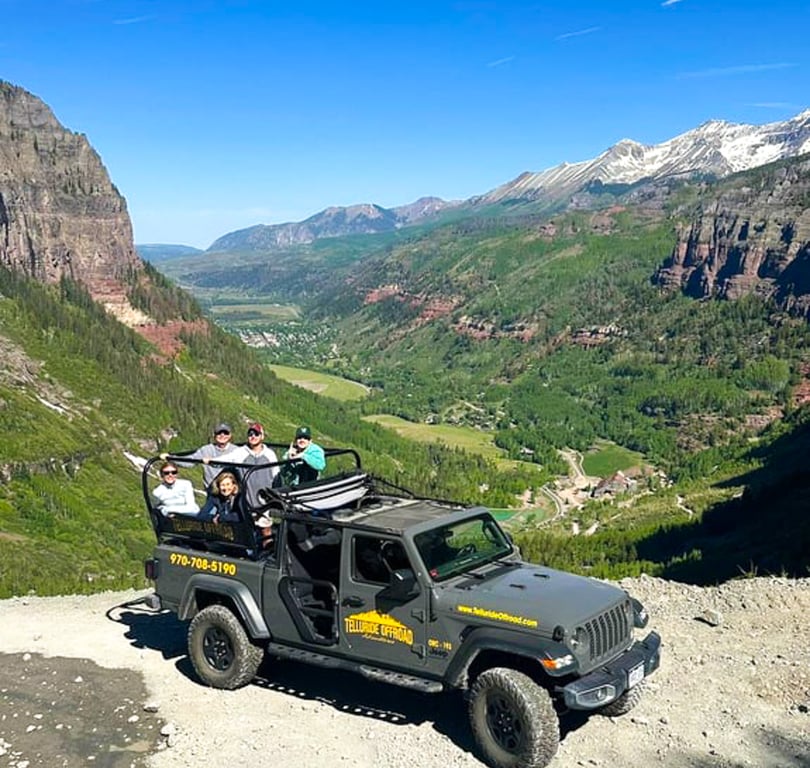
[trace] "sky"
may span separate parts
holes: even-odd
[[[561,0],[557,2],[478,0],[348,0],[344,2],[231,0],[0,0],[0,77],[42,98],[66,128],[86,135],[127,202],[137,244],[168,243],[207,248],[217,237],[249,226],[302,220],[328,207],[372,202],[390,209],[428,195],[456,201],[487,192],[523,173],[593,158],[623,138],[657,144],[712,119],[759,125],[789,118],[810,107],[810,3],[804,0]]]

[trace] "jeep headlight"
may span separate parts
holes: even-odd
[[[590,638],[584,627],[578,627],[569,642],[572,649],[580,654],[587,653],[590,645]]]
[[[583,691],[578,691],[575,695],[576,702],[580,708],[590,709],[607,704],[616,698],[617,691],[614,685],[608,683]]]
[[[633,623],[634,627],[640,629],[645,627],[649,621],[649,615],[643,605],[638,599],[631,597],[630,601],[632,605],[633,615]]]
[[[540,662],[542,666],[549,670],[561,670],[573,665],[575,662],[575,658],[570,654],[566,654],[562,656],[554,658],[541,658]]]

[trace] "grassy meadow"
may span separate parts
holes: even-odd
[[[458,448],[494,461],[498,468],[504,470],[537,466],[526,462],[521,462],[506,458],[504,451],[496,446],[492,434],[475,428],[442,424],[428,424],[411,422],[396,416],[385,414],[376,414],[362,417],[367,420],[393,430],[401,436],[413,441],[425,443],[441,443],[451,448]]]
[[[365,415],[365,420],[373,422],[395,431],[402,436],[418,442],[441,442],[451,447],[458,448],[481,455],[497,462],[508,462],[503,453],[495,444],[491,434],[470,427],[456,426],[441,424],[428,424],[411,422],[396,416],[385,414]]]
[[[600,441],[594,448],[584,454],[582,462],[583,471],[589,476],[602,477],[608,477],[618,471],[626,471],[634,467],[638,467],[644,463],[644,458],[642,454],[629,450],[617,445]]]
[[[221,324],[234,328],[247,324],[284,322],[297,320],[301,317],[298,308],[292,305],[273,302],[264,297],[253,297],[216,290],[195,288],[195,296],[205,308],[212,319]]]
[[[360,400],[367,396],[369,390],[364,385],[337,376],[281,365],[271,364],[267,366],[281,379],[287,382],[320,395],[328,397],[344,402]]]

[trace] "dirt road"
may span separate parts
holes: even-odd
[[[352,675],[267,659],[255,683],[232,693],[205,688],[196,681],[185,653],[185,627],[170,616],[123,605],[136,593],[105,593],[87,597],[29,598],[0,601],[0,766],[13,768],[93,766],[171,768],[230,768],[400,765],[451,768],[479,767],[460,695],[426,695],[366,681]],[[675,768],[806,768],[810,765],[810,651],[806,616],[810,614],[810,580],[750,579],[706,589],[641,577],[621,584],[645,602],[664,641],[662,668],[649,680],[646,699],[630,714],[618,719],[564,717],[562,745],[550,768],[653,765]],[[719,625],[706,623],[706,611]]]

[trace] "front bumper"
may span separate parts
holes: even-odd
[[[640,641],[636,641],[628,650],[611,662],[561,688],[566,708],[574,710],[589,710],[599,708],[613,701],[654,672],[660,664],[660,651],[661,639],[659,634],[653,631]]]

